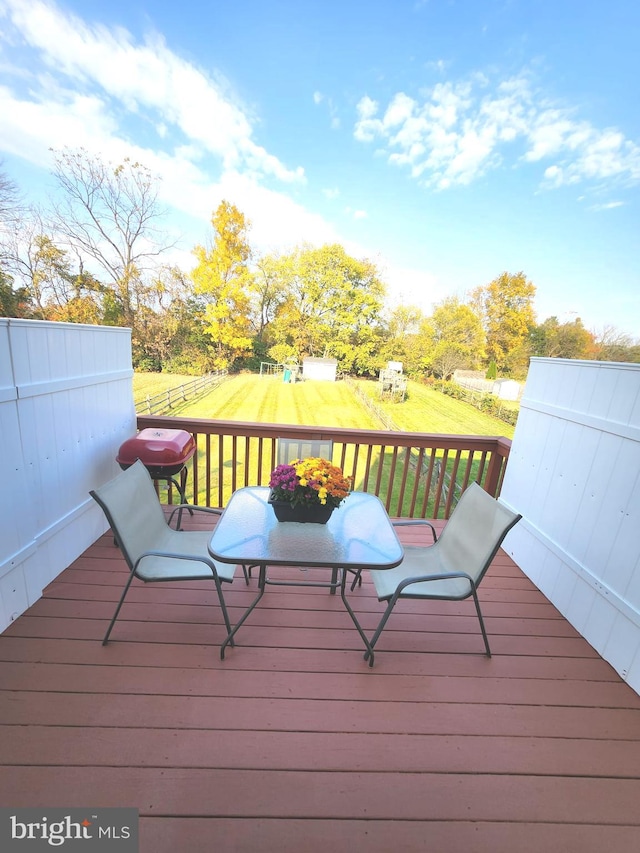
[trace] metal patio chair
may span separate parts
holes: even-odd
[[[513,512],[493,498],[476,483],[472,483],[464,492],[438,539],[430,546],[405,546],[403,562],[392,570],[370,570],[379,601],[387,601],[387,607],[369,644],[374,647],[395,605],[401,598],[410,599],[460,600],[473,597],[487,656],[492,656],[477,593],[478,588],[507,533],[520,520],[521,515]],[[370,656],[367,650],[365,660]]]
[[[139,460],[110,481],[90,493],[103,510],[110,524],[116,541],[131,571],[103,641],[106,645],[134,576],[146,583],[195,580],[211,580],[215,584],[228,636],[232,632],[221,586],[223,582],[232,583],[237,566],[216,562],[210,557],[207,547],[212,531],[190,531],[174,530],[170,525],[173,516],[181,507],[176,507],[167,522],[149,473],[143,463]],[[192,509],[219,515],[222,511],[193,505]]]
[[[311,439],[279,438],[277,446],[277,465],[286,464],[298,459],[303,459],[309,457],[314,457],[326,459],[332,462],[333,444],[333,440]]]
[[[434,544],[437,540],[437,534],[434,525],[430,522],[424,519],[401,519],[392,521],[392,524],[394,528],[406,526],[428,526],[431,531],[432,537]],[[351,584],[351,592],[355,589],[356,585],[361,586],[362,584],[362,575],[363,569],[359,569],[353,573],[355,575]]]

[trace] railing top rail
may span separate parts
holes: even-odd
[[[137,420],[139,429],[156,427],[163,428],[180,428],[193,432],[205,434],[219,434],[267,438],[292,437],[326,438],[338,441],[390,446],[435,446],[452,449],[458,448],[480,450],[501,447],[508,451],[511,445],[511,440],[502,436],[485,436],[357,429],[352,428],[304,426],[297,425],[218,420],[214,419],[163,416],[138,415]]]

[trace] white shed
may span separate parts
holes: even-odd
[[[302,372],[302,376],[304,380],[316,380],[335,381],[337,372],[337,359],[325,358],[308,357],[303,359]]]
[[[520,383],[514,380],[508,379],[502,379],[500,380],[496,380],[493,384],[492,393],[501,399],[510,400],[517,400],[520,393]]]

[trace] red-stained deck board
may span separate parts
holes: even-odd
[[[578,679],[533,679],[512,677],[470,676],[455,679],[448,676],[394,675],[393,694],[389,693],[388,677],[380,673],[264,672],[249,670],[220,670],[215,676],[204,677],[200,669],[173,668],[169,679],[166,670],[158,667],[116,666],[101,669],[71,664],[7,662],[3,668],[3,686],[5,690],[68,693],[124,694],[194,696],[298,698],[366,701],[470,703],[533,705],[543,701],[545,705],[580,707],[640,708],[640,697],[620,682],[583,681]]]
[[[472,820],[535,821],[544,816],[545,822],[563,823],[567,821],[567,802],[574,822],[622,825],[633,822],[638,800],[638,780],[563,776],[495,775],[394,772],[334,772],[190,768],[18,766],[11,770],[11,791],[2,786],[2,800],[31,798],[34,805],[45,805],[54,791],[65,791],[67,802],[80,803],[91,795],[94,804],[124,807],[136,802],[141,814],[199,816],[209,814],[252,817],[405,819],[410,820]]]
[[[525,765],[531,775],[579,775],[583,777],[614,777],[636,779],[640,760],[640,742],[531,737],[518,736],[448,735],[412,735],[388,733],[244,730],[201,730],[198,739],[172,729],[101,727],[31,726],[28,747],[15,739],[6,745],[3,757],[5,764],[52,765],[67,766],[72,754],[76,766],[137,766],[283,770],[341,771],[446,773],[518,774]]]
[[[404,853],[423,853],[430,850],[439,853],[538,853],[589,853],[606,849],[613,851],[634,851],[637,846],[637,829],[633,826],[602,826],[567,824],[545,824],[537,822],[445,821],[360,820],[356,819],[332,820],[297,819],[189,818],[140,819],[140,836],[144,850],[178,850],[188,837],[190,853],[209,853],[213,849],[220,848],[232,851],[260,851],[264,853],[323,853],[330,851],[400,851]]]
[[[141,851],[279,851],[433,851],[437,853],[512,853],[640,850],[640,699],[576,632],[502,551],[479,590],[494,657],[487,660],[471,603],[405,602],[394,612],[378,643],[373,670],[364,661],[361,641],[339,599],[320,589],[270,588],[221,662],[218,649],[225,633],[214,587],[207,583],[134,585],[106,648],[100,643],[128,573],[110,534],[105,534],[46,589],[43,597],[0,636],[0,801],[6,805],[127,806],[140,809]],[[349,597],[366,631],[372,632],[383,609],[365,572],[364,585]],[[239,570],[233,585],[223,587],[233,622],[257,594],[255,576],[248,589]],[[404,542],[429,542],[425,527],[398,529]],[[319,574],[289,570],[301,579]]]

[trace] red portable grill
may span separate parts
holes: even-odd
[[[187,470],[185,466],[196,450],[196,442],[192,435],[184,430],[147,428],[142,430],[135,436],[127,440],[120,446],[116,460],[122,469],[128,468],[138,459],[143,463],[154,480],[165,480],[174,484],[180,495],[180,503],[187,503],[185,493]],[[180,473],[180,482],[173,478]]]

